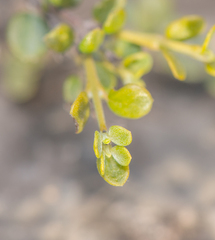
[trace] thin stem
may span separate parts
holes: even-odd
[[[102,103],[99,93],[101,92],[102,88],[99,81],[96,70],[95,64],[93,59],[89,56],[84,60],[84,64],[86,72],[87,77],[87,81],[88,81],[87,85],[92,95],[92,97],[95,109],[99,127],[100,129],[100,131],[105,131],[107,130]]]
[[[210,62],[214,61],[215,57],[215,56],[212,51],[209,50],[203,53],[202,52],[202,46],[200,45],[193,45],[182,42],[167,39],[162,36],[158,35],[152,34],[139,33],[125,30],[126,31],[121,31],[118,35],[118,37],[126,41],[148,48],[151,50],[155,51],[159,51],[162,46],[174,51],[177,52],[185,54],[198,60],[204,62]]]

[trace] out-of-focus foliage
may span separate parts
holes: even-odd
[[[7,34],[7,40],[10,48],[13,54],[22,60],[29,61],[35,61],[39,59],[43,56],[46,51],[46,48],[43,39],[44,35],[48,32],[47,26],[43,19],[39,16],[31,13],[21,13],[14,16],[11,20],[8,27]]]
[[[74,33],[70,26],[65,24],[61,24],[55,28],[45,36],[44,40],[48,48],[49,48],[57,52],[64,52],[68,49],[70,48],[74,41]]]
[[[201,33],[205,25],[204,19],[202,17],[195,15],[189,15],[191,16],[187,16],[174,21],[166,28],[166,36],[171,39],[177,40],[181,40],[181,41],[189,39],[194,37]]]

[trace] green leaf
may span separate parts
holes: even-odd
[[[83,0],[49,0],[49,3],[56,7],[63,8],[71,7],[75,6]]]
[[[124,9],[116,9],[116,10],[111,12],[108,16],[108,17],[105,22],[103,26],[103,28],[106,34],[113,34],[119,32],[123,26],[125,22],[125,17],[126,17]]]
[[[96,67],[99,79],[102,85],[107,92],[114,88],[116,84],[116,76],[105,66],[106,65],[100,62],[97,62],[96,65]]]
[[[108,104],[109,108],[117,115],[125,118],[136,119],[140,118],[149,113],[152,107],[153,103],[153,99],[147,89],[141,87],[136,85],[130,84],[127,85],[118,90],[111,90],[108,97],[109,97]]]
[[[94,138],[94,144],[93,146],[95,154],[97,158],[100,158],[102,153],[102,138],[101,134],[97,131],[95,131]]]
[[[140,78],[144,75],[151,71],[153,64],[153,60],[150,54],[142,52],[137,52],[139,53],[135,53],[126,57],[123,62],[124,67],[129,71],[136,77],[134,78]]]
[[[70,26],[65,24],[61,24],[55,28],[50,32],[46,35],[44,39],[47,46],[49,48],[57,52],[64,52],[68,49],[70,48],[74,41],[74,33]]]
[[[82,53],[87,54],[93,53],[94,52],[98,50],[104,39],[104,33],[101,29],[97,28],[88,33],[82,40],[79,45],[79,49]]]
[[[186,74],[185,70],[183,66],[177,59],[167,48],[161,47],[161,51],[167,62],[172,72],[173,76],[177,79],[182,81],[186,79]]]
[[[108,158],[106,155],[103,160],[102,158],[97,159],[97,168],[99,173],[103,178],[103,179],[111,185],[116,186],[123,186],[127,180],[129,176],[129,167],[127,166],[122,166],[115,161],[113,157]],[[102,166],[104,166],[104,171],[102,171]]]
[[[81,79],[79,77],[72,75],[67,78],[66,79],[63,84],[63,97],[65,102],[72,103],[78,96],[82,90],[83,86]]]
[[[22,60],[31,61],[35,61],[39,59],[43,56],[46,51],[46,47],[43,41],[43,37],[48,31],[47,25],[45,23],[42,18],[34,14],[30,13],[21,13],[14,16],[11,20],[8,26],[7,33],[7,40],[10,48],[13,54]]]
[[[215,32],[215,24],[210,30],[207,35],[203,44],[202,49],[202,53],[203,53],[207,50],[210,43],[211,39],[213,36]]]
[[[141,51],[141,47],[137,45],[121,40],[114,40],[114,44],[113,49],[114,52],[118,57],[123,58],[127,57],[127,56]]]
[[[103,24],[107,18],[109,14],[115,5],[116,0],[103,0],[105,1],[100,1],[94,8],[93,13],[94,17],[98,22]]]
[[[130,131],[120,126],[111,126],[109,129],[108,133],[110,140],[114,143],[119,146],[126,146],[130,144],[131,144],[132,140],[132,135]]]
[[[205,25],[204,19],[202,17],[195,15],[189,15],[174,21],[167,27],[166,32],[166,36],[171,39],[178,40],[186,40],[196,36],[197,35],[201,33]]]
[[[116,161],[118,163],[123,166],[128,166],[130,163],[132,158],[129,151],[128,152],[127,148],[120,146],[115,146],[111,149],[111,153],[113,157]]]
[[[70,111],[70,115],[74,118],[76,126],[76,132],[77,134],[81,132],[82,132],[83,129],[89,117],[90,113],[89,100],[86,92],[82,91],[84,92],[81,92],[73,104]]]
[[[8,55],[3,56],[4,60],[4,76],[2,80],[3,90],[10,99],[18,103],[25,103],[31,100],[35,96],[37,92],[39,87],[40,79],[41,66],[43,63],[43,61],[39,62],[41,63],[35,62],[25,62],[21,61],[17,58],[10,54],[6,54]]]
[[[208,63],[207,63],[205,67],[206,67],[206,72],[210,75],[215,77],[215,60],[214,62]]]

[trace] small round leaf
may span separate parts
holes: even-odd
[[[94,52],[98,50],[103,41],[104,37],[104,33],[101,29],[97,28],[88,33],[82,40],[79,45],[79,49],[82,53],[87,54],[93,53]]]
[[[115,146],[111,149],[111,153],[113,157],[120,165],[124,166],[128,166],[130,163],[132,158],[129,151],[124,147],[120,146]]]
[[[73,104],[70,111],[70,115],[74,118],[76,126],[76,132],[77,134],[81,132],[82,132],[83,129],[89,117],[90,113],[89,100],[86,92],[82,91],[84,92],[81,92]]]
[[[63,97],[65,102],[72,103],[78,96],[82,90],[83,85],[81,79],[79,77],[72,75],[71,75],[64,81],[63,88]]]
[[[118,90],[111,90],[109,93],[108,105],[111,110],[117,115],[125,118],[136,119],[140,118],[149,113],[152,107],[153,103],[153,99],[151,95],[148,91],[148,90],[142,87],[133,84],[129,84],[125,86]]]
[[[166,36],[171,39],[178,40],[186,40],[196,36],[197,35],[202,31],[205,25],[204,19],[202,17],[195,15],[189,15],[174,21],[167,27],[166,32]]]
[[[110,140],[114,143],[119,146],[126,146],[130,144],[131,144],[132,140],[132,135],[130,131],[120,126],[111,126],[109,129],[108,133]]]
[[[106,34],[113,34],[119,32],[123,26],[125,22],[125,13],[124,9],[116,9],[116,10],[111,12],[105,22],[103,28]]]
[[[137,52],[139,53],[135,53],[126,57],[123,62],[124,67],[133,74],[136,78],[140,78],[144,75],[151,71],[153,65],[153,61],[151,55],[147,53],[141,52]]]
[[[48,31],[47,25],[45,23],[42,18],[37,15],[30,13],[22,13],[14,16],[11,20],[8,26],[7,33],[7,40],[10,48],[13,54],[22,60],[29,61],[35,61],[41,58],[46,51],[46,47],[43,41],[43,37]]]
[[[103,165],[102,160],[101,158],[97,159],[97,168],[99,173],[103,178],[103,179],[111,185],[116,186],[123,186],[127,180],[129,176],[129,167],[127,166],[122,166],[115,161],[113,157],[107,158],[109,157],[105,156],[104,161],[105,161]],[[102,171],[103,167],[102,167],[104,164],[104,172]]]
[[[57,52],[64,52],[68,49],[70,48],[74,41],[74,33],[70,26],[65,24],[61,24],[55,28],[45,36],[45,39],[44,39],[47,46],[49,48]]]

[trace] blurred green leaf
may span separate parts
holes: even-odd
[[[102,160],[101,158],[97,159],[97,168],[99,173],[103,178],[103,179],[111,185],[116,186],[123,186],[127,180],[129,176],[129,167],[127,166],[122,166],[115,161],[113,157],[108,158],[106,155],[104,158],[104,172],[101,170],[103,169],[102,166],[103,165]]]
[[[105,66],[103,63],[99,62],[97,62],[96,65],[98,76],[101,83],[105,90],[108,92],[115,87],[116,83],[116,76],[106,67]]]
[[[108,133],[110,140],[114,143],[119,146],[127,146],[131,144],[132,140],[132,135],[130,131],[120,126],[111,126],[109,129]]]
[[[153,102],[153,98],[152,98],[150,93],[146,89],[136,85],[132,84],[129,84],[125,86],[118,90],[111,90],[108,97],[109,98],[108,103],[109,108],[117,115],[121,117],[127,118],[136,119],[140,118],[149,113],[152,107]]]
[[[75,6],[83,0],[49,0],[50,4],[51,4],[56,7],[62,8],[71,7]]]
[[[87,54],[93,53],[94,52],[98,50],[104,39],[104,33],[101,29],[97,28],[87,34],[82,40],[79,45],[79,49],[82,53]]]
[[[123,64],[125,68],[131,72],[136,78],[140,78],[144,75],[151,71],[153,64],[153,60],[150,54],[143,52],[139,52],[128,56],[123,60]]]
[[[161,51],[167,62],[172,72],[173,76],[177,79],[183,81],[181,80],[185,80],[186,76],[186,73],[184,68],[175,56],[166,48],[165,47],[161,47]]]
[[[123,26],[125,22],[125,17],[126,17],[124,9],[116,9],[116,10],[111,12],[108,16],[105,22],[104,23],[103,28],[106,34],[113,34],[119,32]]]
[[[74,41],[74,33],[70,26],[65,24],[61,24],[52,30],[46,35],[44,39],[47,46],[49,48],[57,52],[64,52],[68,49],[70,48]]]
[[[210,75],[215,77],[215,60],[214,62],[206,64],[205,68],[206,66],[206,72]]]
[[[77,134],[81,132],[82,132],[83,129],[89,117],[90,113],[89,100],[86,92],[82,91],[84,92],[81,92],[73,104],[70,111],[70,115],[74,118],[76,126],[76,132]]]
[[[111,153],[113,157],[116,161],[118,163],[122,166],[128,166],[130,163],[132,158],[129,151],[124,147],[120,146],[115,146],[111,149]]]
[[[4,57],[4,70],[3,87],[4,91],[9,98],[16,102],[21,103],[25,103],[32,99],[36,94],[38,90],[39,84],[39,79],[41,67],[41,63],[27,62],[20,61],[20,60],[12,55],[8,54]]]
[[[102,138],[101,134],[97,131],[95,131],[94,138],[94,144],[93,148],[94,146],[94,151],[97,158],[100,158],[102,153]]]
[[[116,0],[103,0],[105,1],[101,1],[96,5],[95,6],[93,12],[94,17],[98,22],[103,24],[111,11],[115,5]]]
[[[66,79],[63,84],[63,97],[65,102],[72,103],[78,96],[82,90],[83,86],[83,84],[80,78],[76,76],[72,75],[67,78]]]
[[[30,61],[34,61],[40,59],[46,51],[46,47],[43,41],[44,35],[48,32],[48,28],[42,18],[34,14],[30,13],[21,13],[14,16],[11,20],[8,26],[7,33],[7,40],[10,48],[13,54],[22,60]]]
[[[127,57],[127,56],[141,51],[141,47],[137,45],[121,40],[116,40],[115,38],[114,43],[113,50],[116,55],[121,58],[123,58]]]
[[[203,18],[199,16],[195,15],[189,15],[174,21],[167,27],[166,32],[166,36],[171,39],[178,40],[186,40],[196,36],[201,33],[205,25],[205,22]]]

